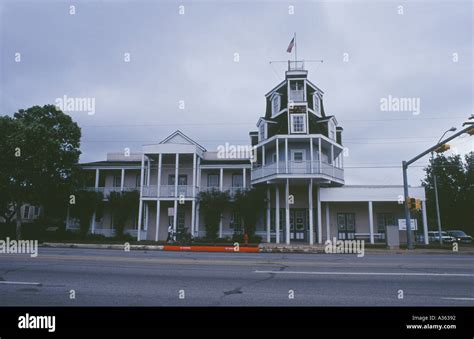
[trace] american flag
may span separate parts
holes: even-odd
[[[289,44],[287,50],[288,53],[292,53],[291,52],[294,46],[295,42],[295,37],[293,37],[293,38]]]

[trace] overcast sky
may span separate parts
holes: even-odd
[[[125,146],[140,152],[142,144],[158,142],[178,128],[211,151],[223,143],[245,144],[249,142],[248,134],[264,111],[264,95],[284,78],[285,64],[268,64],[272,60],[286,60],[291,56],[285,51],[293,33],[297,33],[298,57],[304,59],[324,59],[323,63],[307,63],[310,80],[325,92],[324,103],[327,114],[334,115],[344,129],[343,140],[350,152],[345,159],[346,184],[402,184],[400,163],[434,144],[445,130],[452,126],[459,127],[473,112],[473,6],[471,1],[419,1],[415,2],[369,1],[350,2],[286,1],[73,1],[0,1],[0,103],[1,113],[11,115],[19,109],[35,105],[54,104],[57,97],[88,97],[96,99],[96,111],[93,116],[81,111],[69,113],[82,129],[81,161],[104,160],[107,152],[121,152]],[[380,111],[380,99],[389,97],[420,98],[420,115],[414,115],[410,112]],[[464,137],[450,143],[454,151],[463,154],[474,149],[473,138]],[[409,171],[410,184],[417,185],[424,174],[420,166]],[[21,62],[15,62],[15,53],[21,53]],[[130,62],[124,62],[124,53],[130,53]],[[185,110],[179,109],[179,100],[184,100]],[[70,4],[75,5],[75,15],[70,14]],[[421,166],[428,162],[425,158],[415,164]],[[179,5],[184,5],[184,15],[179,14]],[[290,14],[289,4],[294,6],[294,14]],[[235,52],[239,54],[239,62],[234,61]]]

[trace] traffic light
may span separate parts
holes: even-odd
[[[435,152],[440,153],[442,153],[450,149],[450,146],[448,144],[444,144],[435,149]]]
[[[412,211],[416,211],[421,209],[421,200],[419,199],[412,198],[408,198],[408,205],[410,210]]]
[[[420,199],[416,199],[415,206],[416,210],[421,210],[421,201]]]

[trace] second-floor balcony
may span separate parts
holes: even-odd
[[[331,179],[335,179],[339,181],[344,181],[344,170],[340,168],[325,162],[313,161],[311,165],[311,161],[288,161],[288,168],[286,165],[285,161],[280,161],[278,165],[275,162],[264,166],[254,167],[251,172],[251,180],[253,181],[266,178],[270,178],[272,176],[281,175],[286,176],[311,175],[311,174],[329,177]]]
[[[248,189],[242,186],[238,186],[234,187],[224,187],[223,186],[222,191],[227,192],[225,191],[229,192],[229,193],[231,197],[235,196],[238,192],[242,192]],[[212,191],[214,190],[218,191],[220,190],[218,186],[213,186],[209,187],[203,187],[199,190],[202,192],[208,191]]]
[[[150,185],[148,186],[143,186],[142,197],[149,197],[172,198],[179,198],[183,197],[185,198],[189,198],[193,197],[193,185],[178,185],[176,190],[176,185],[162,185],[159,187],[156,185]],[[197,193],[197,186],[196,191]]]
[[[105,200],[108,196],[111,192],[139,191],[141,187],[122,187],[124,188],[118,187],[113,186],[111,187],[85,187],[84,190],[89,191],[101,192],[103,195]]]

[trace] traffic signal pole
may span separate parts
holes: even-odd
[[[402,161],[402,165],[404,186],[405,218],[406,223],[407,237],[407,249],[414,249],[410,218],[409,202],[408,181],[407,172],[409,164],[410,165],[424,156],[429,153],[436,150],[442,145],[469,131],[473,129],[471,125],[458,132],[452,135],[444,140],[440,141],[435,145],[426,150],[415,157],[407,161]],[[441,233],[439,236],[441,237]]]

